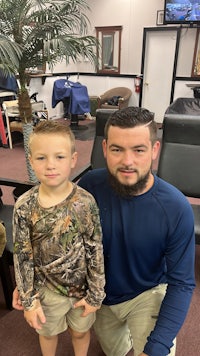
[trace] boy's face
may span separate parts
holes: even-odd
[[[70,139],[67,135],[57,134],[38,134],[33,137],[31,143],[31,149],[30,162],[33,169],[39,181],[47,186],[55,187],[60,185],[68,180],[71,172],[71,169],[75,167],[77,159],[77,153],[71,153],[71,143]]]

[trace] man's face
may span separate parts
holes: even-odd
[[[133,192],[136,194],[140,194],[148,190],[153,183],[151,171],[152,160],[156,159],[160,145],[158,140],[153,146],[150,140],[150,132],[148,126],[137,126],[133,128],[122,128],[110,126],[108,132],[108,139],[103,141],[103,149],[105,158],[106,158],[108,170],[117,183],[127,188],[133,188]],[[137,191],[134,191],[135,187]]]

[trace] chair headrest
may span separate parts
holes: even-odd
[[[187,144],[192,145],[200,145],[200,115],[198,116],[181,115],[165,115],[163,123],[163,141],[170,142]]]
[[[163,123],[163,135],[160,155],[158,167],[157,175],[173,185],[183,192],[186,196],[200,198],[200,166],[199,162],[200,152],[200,118],[196,116],[195,118],[185,117],[179,118],[175,117],[165,117]]]
[[[104,128],[107,121],[111,114],[117,111],[117,109],[97,109],[96,112],[96,136],[100,136],[104,137]]]

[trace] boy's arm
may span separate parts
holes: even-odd
[[[83,307],[83,312],[81,316],[84,317],[90,314],[91,313],[95,313],[99,308],[100,310],[100,306],[96,306],[96,307],[91,305],[86,302],[84,298],[74,304],[74,308]]]
[[[30,237],[30,230],[28,221],[27,216],[28,212],[15,205],[13,217],[13,232],[14,252],[13,250],[14,264],[15,276],[17,287],[19,293],[22,306],[27,310],[31,308],[35,305],[38,296],[34,288],[34,271],[33,254],[31,242]]]
[[[105,286],[104,263],[103,251],[102,238],[102,232],[100,223],[99,212],[98,208],[93,197],[91,205],[90,206],[90,210],[87,221],[87,230],[84,236],[84,244],[86,253],[87,273],[88,292],[84,300],[91,306],[95,307],[99,307],[105,297],[104,286]]]
[[[46,319],[42,308],[39,301],[37,307],[32,310],[24,311],[24,317],[29,325],[35,329],[42,329],[42,323],[43,325],[46,321]]]
[[[16,286],[13,292],[12,305],[14,309],[19,310],[24,310],[24,307],[23,307],[20,299],[19,292],[17,288]]]

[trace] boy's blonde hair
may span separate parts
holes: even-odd
[[[30,156],[31,154],[31,146],[32,140],[35,135],[44,134],[56,134],[64,136],[68,136],[70,140],[71,144],[71,149],[72,155],[75,151],[75,137],[73,133],[67,123],[60,122],[53,120],[46,120],[41,122],[34,127],[34,129],[29,138],[29,144],[28,142],[29,152]]]

